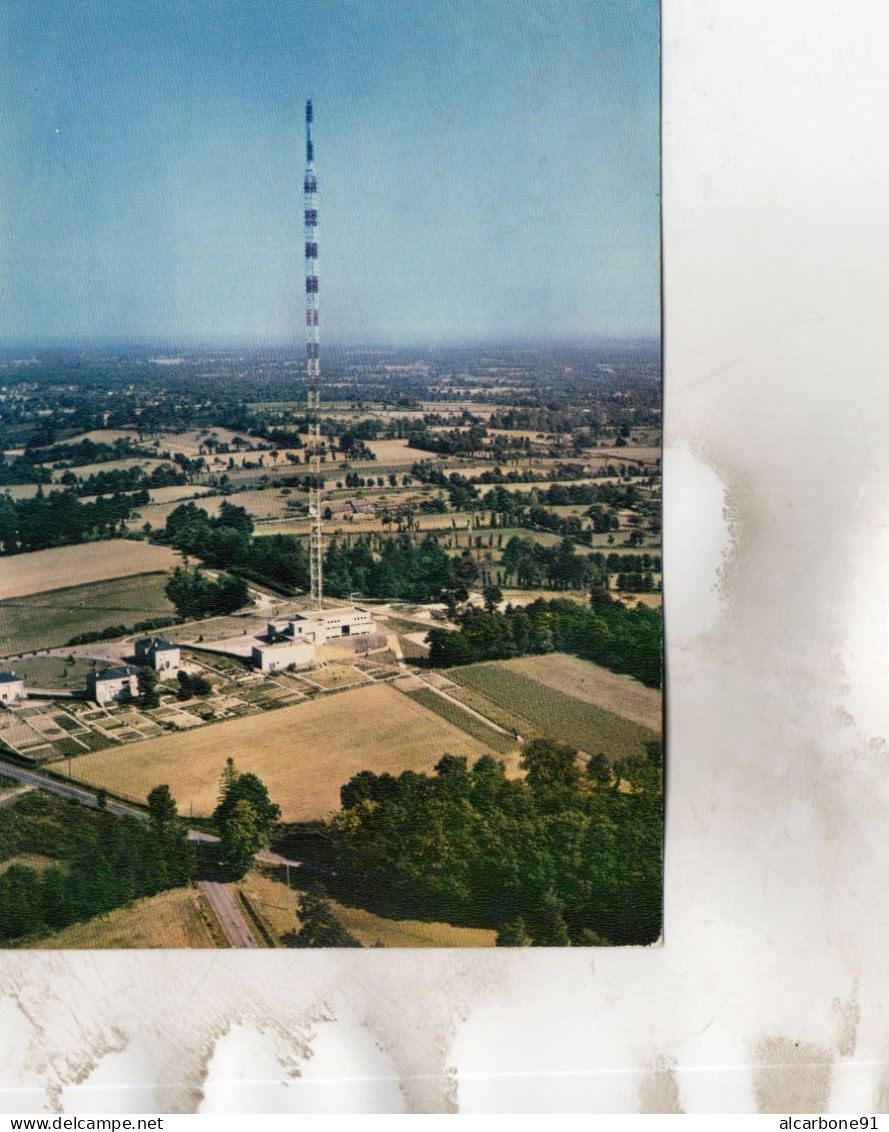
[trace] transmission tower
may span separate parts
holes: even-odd
[[[321,457],[322,448],[321,425],[321,378],[319,338],[317,213],[317,190],[312,133],[313,107],[310,99],[306,104],[306,168],[304,180],[305,265],[306,269],[306,330],[307,336],[306,357],[308,435],[308,453],[310,469],[309,509],[310,519],[310,585],[312,607],[319,610],[322,606],[323,586],[323,539]]]

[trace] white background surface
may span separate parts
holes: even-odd
[[[889,554],[887,214],[889,167],[887,138],[889,7],[884,0],[664,0],[664,163],[666,302],[666,543],[670,759],[666,942],[656,950],[498,952],[1,954],[0,1107],[6,1111],[394,1112],[885,1111],[887,1098],[887,750],[885,736]]]

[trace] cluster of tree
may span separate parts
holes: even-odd
[[[247,578],[288,589],[305,588],[308,583],[308,557],[304,545],[293,536],[285,535],[254,537],[252,519],[246,510],[225,500],[221,503],[218,516],[212,519],[205,510],[192,503],[179,505],[168,517],[162,539],[188,555],[199,558],[210,565],[233,571]]]
[[[634,484],[606,483],[601,484],[579,483],[553,483],[545,490],[526,492],[507,491],[501,487],[494,487],[483,496],[479,505],[484,509],[509,515],[524,508],[537,506],[596,505],[631,510],[635,508],[640,500],[639,490]]]
[[[252,774],[238,772],[232,759],[228,758],[221,778],[218,802],[213,814],[213,820],[220,838],[221,862],[228,876],[235,879],[242,877],[252,865],[256,853],[267,847],[281,814],[280,807],[270,801],[267,789],[258,777]]]
[[[60,863],[40,871],[16,863],[0,876],[0,939],[9,942],[34,933],[56,930],[107,912],[132,900],[188,883],[194,872],[193,852],[168,787],[162,784],[148,794],[149,822],[112,814],[106,809],[96,811],[37,792],[27,795],[0,815],[0,848],[5,858],[22,853],[39,853],[57,859]]]
[[[482,661],[555,651],[568,652],[620,673],[626,673],[653,687],[660,687],[662,676],[662,619],[660,610],[641,605],[629,608],[600,589],[593,592],[590,607],[568,599],[538,600],[526,606],[507,607],[506,611],[467,609],[460,615],[460,628],[456,632],[433,627],[429,632],[430,662],[434,667],[446,667]]]
[[[343,454],[350,460],[367,461],[376,459],[376,455],[368,446],[364,439],[359,436],[353,428],[342,434],[339,439],[339,447]]]
[[[642,573],[632,573],[618,573],[616,582],[617,589],[622,592],[633,593],[651,593],[657,588],[652,574],[648,572]]]
[[[486,448],[487,429],[481,424],[474,424],[465,430],[457,429],[439,432],[429,432],[424,425],[415,423],[408,436],[408,446],[446,456],[475,455]]]
[[[35,464],[29,456],[23,455],[16,458],[9,463],[0,463],[0,485],[11,485],[37,483],[47,484],[52,482],[52,472],[48,469]]]
[[[466,759],[444,755],[432,776],[407,771],[399,776],[361,772],[341,789],[342,810],[333,818],[337,875],[385,914],[497,928],[499,944],[545,946],[652,943],[661,929],[662,815],[659,789],[625,791],[603,785],[600,772],[583,768],[574,749],[546,738],[528,742],[523,751],[524,780],[506,778],[503,764],[486,755],[468,769]]]
[[[208,678],[200,674],[192,674],[183,669],[179,669],[177,673],[178,688],[177,698],[184,701],[196,697],[203,697],[209,695],[212,691],[212,686]]]
[[[157,456],[157,451],[137,445],[130,437],[120,437],[112,443],[98,442],[86,439],[75,442],[60,443],[43,446],[36,444],[29,444],[27,454],[31,460],[42,463],[67,464],[75,466],[108,462],[132,458],[153,458]]]
[[[207,616],[223,615],[233,612],[247,603],[249,596],[247,584],[241,576],[223,573],[219,574],[216,580],[211,580],[200,567],[190,570],[177,566],[165,585],[165,593],[176,609],[178,618],[182,620],[197,620]]]
[[[362,488],[375,485],[381,487],[385,486],[386,480],[382,476],[378,477],[371,476],[367,477],[362,476],[357,473],[350,472],[345,475],[343,480],[337,483],[337,488]],[[388,482],[390,487],[398,487],[399,478],[395,473],[389,473]],[[412,478],[406,474],[401,477],[402,486],[409,486]]]
[[[149,489],[170,486],[178,486],[186,483],[186,474],[178,471],[170,464],[159,464],[148,474],[140,467],[136,466],[93,473],[84,478],[77,477],[70,469],[62,475],[60,482],[82,496],[111,494],[121,492],[140,492],[139,504],[148,502],[150,498],[147,493]]]
[[[501,556],[502,579],[508,584],[515,580],[519,586],[529,588],[545,587],[560,590],[588,589],[594,585],[604,585],[605,575],[600,565],[596,563],[591,555],[578,555],[572,538],[563,538],[557,546],[544,546],[530,539],[513,536],[507,541]]]
[[[122,536],[126,531],[125,521],[132,514],[132,498],[121,495],[99,498],[90,503],[82,503],[72,491],[53,491],[45,496],[40,486],[37,495],[29,499],[14,500],[7,496],[0,496],[0,554],[7,555],[107,538]]]
[[[382,542],[379,552],[374,554],[369,538],[360,538],[350,545],[332,540],[326,551],[324,565],[325,590],[333,596],[347,597],[349,593],[356,592],[367,598],[387,598],[421,602],[437,600],[447,591],[461,584],[459,560],[452,560],[435,537],[429,535],[417,542],[404,534]],[[478,572],[473,560],[473,576]]]

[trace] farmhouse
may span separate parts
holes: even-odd
[[[359,520],[364,519],[373,519],[376,515],[376,510],[375,506],[371,501],[361,498],[354,498],[349,501],[354,513],[354,518]]]
[[[349,521],[373,519],[376,515],[375,505],[371,501],[361,498],[356,498],[340,503],[332,503],[325,508],[323,516],[325,520],[345,520]]]
[[[375,630],[370,612],[355,605],[341,608],[308,611],[296,615],[289,621],[285,632],[296,640],[311,640],[318,644],[322,644],[326,641],[344,637],[370,634]]]
[[[106,669],[99,672],[92,672],[87,675],[86,682],[87,695],[101,705],[113,701],[125,700],[136,696],[138,689],[138,669],[129,665]]]
[[[23,678],[10,671],[1,671],[0,676],[0,703],[10,704],[15,703],[25,698],[25,684]]]
[[[135,643],[135,655],[138,663],[149,665],[160,673],[169,673],[179,668],[181,664],[181,654],[178,646],[157,637],[140,638]]]
[[[254,665],[265,674],[284,670],[292,665],[296,667],[311,667],[315,660],[314,644],[304,641],[292,641],[272,638],[269,642],[260,642],[252,647],[251,658]]]

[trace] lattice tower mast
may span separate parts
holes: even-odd
[[[308,434],[308,453],[310,469],[309,511],[310,517],[310,585],[312,607],[319,610],[322,606],[323,586],[323,538],[321,460],[322,443],[321,430],[321,382],[318,289],[317,190],[312,133],[313,107],[310,99],[306,104],[306,168],[304,180],[305,265],[306,269],[306,329],[307,335],[306,358]]]

